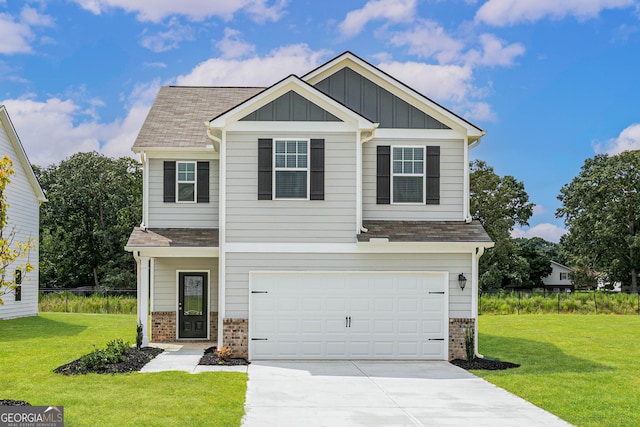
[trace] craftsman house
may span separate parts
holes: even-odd
[[[4,190],[5,200],[8,205],[7,214],[7,222],[3,231],[3,238],[17,242],[25,243],[31,238],[38,242],[39,234],[39,204],[47,200],[39,184],[6,109],[4,105],[0,105],[0,158],[5,154],[11,159],[14,170],[14,174],[10,176],[11,181]],[[9,265],[4,272],[4,281],[16,286],[11,290],[5,286],[0,297],[4,301],[0,306],[0,319],[4,319],[38,315],[38,293],[39,289],[38,272],[38,252],[37,248],[28,253],[28,259],[19,259],[14,263]],[[27,261],[35,268],[27,274],[23,267]]]
[[[348,51],[303,76],[291,75],[267,88],[233,87],[162,87],[132,148],[144,165],[144,201],[141,227],[134,229],[126,246],[138,263],[139,317],[152,341],[209,340],[249,359],[448,359],[464,356],[464,332],[477,326],[478,258],[493,244],[479,223],[469,216],[469,149],[480,143],[484,131]]]

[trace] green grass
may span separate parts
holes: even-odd
[[[63,292],[59,293],[39,294],[39,312],[46,312],[92,313],[132,314],[136,314],[137,310],[137,300],[135,296],[112,295],[105,296],[96,294],[89,296],[77,296],[70,292]]]
[[[486,356],[521,364],[519,368],[503,371],[474,371],[477,375],[541,407],[571,423],[580,426],[640,426],[640,412],[638,408],[638,391],[640,387],[640,364],[637,360],[640,349],[638,335],[640,328],[640,316],[574,315],[479,316],[479,351]]]
[[[94,344],[101,348],[109,341],[120,338],[135,343],[136,318],[132,315],[44,313],[36,317],[0,321],[0,399],[24,400],[34,405],[63,405],[65,413],[65,426],[163,426],[184,425],[239,426],[243,415],[247,375],[239,373],[212,373],[192,374],[177,372],[146,374],[137,373],[113,375],[92,374],[68,377],[52,373],[53,369],[92,351]]]

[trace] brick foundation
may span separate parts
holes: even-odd
[[[158,343],[174,342],[178,341],[176,334],[176,312],[162,311],[151,313],[151,334],[150,341]],[[209,336],[211,341],[217,341],[218,327],[218,312],[210,312]],[[190,340],[193,341],[201,342],[204,340]],[[189,340],[179,340],[182,341],[191,341]]]
[[[475,325],[475,319],[469,318],[449,318],[449,360],[458,359],[466,360],[465,339],[465,333],[468,327],[474,329]]]
[[[231,346],[231,353],[233,357],[242,357],[248,359],[248,319],[233,319],[229,318],[223,320],[223,342],[225,346]]]

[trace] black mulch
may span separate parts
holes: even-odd
[[[94,370],[90,370],[83,367],[78,359],[54,369],[55,373],[66,375],[71,375],[92,373],[107,374],[125,373],[138,371],[151,360],[164,351],[163,349],[148,347],[144,347],[139,350],[135,348],[127,349],[126,360],[122,362],[113,364],[109,364],[100,369]]]
[[[0,406],[32,406],[27,402],[18,400],[4,399],[0,399]]]
[[[471,361],[459,359],[453,359],[450,363],[466,370],[502,370],[519,367],[521,365],[508,362],[503,362],[498,360],[485,358],[475,358]]]
[[[243,358],[230,358],[222,359],[218,358],[215,352],[216,347],[210,347],[206,349],[205,348],[203,357],[199,360],[199,365],[213,365],[228,366],[247,365],[251,363]]]

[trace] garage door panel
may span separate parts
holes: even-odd
[[[417,334],[418,332],[418,320],[412,319],[410,320],[398,320],[397,324],[398,326],[398,333],[401,334]]]
[[[422,323],[422,333],[432,336],[430,337],[441,335],[444,331],[443,322],[439,320],[423,320]]]
[[[374,327],[374,331],[375,335],[382,334],[394,333],[394,326],[396,322],[390,319],[384,320],[377,319],[373,321]]]

